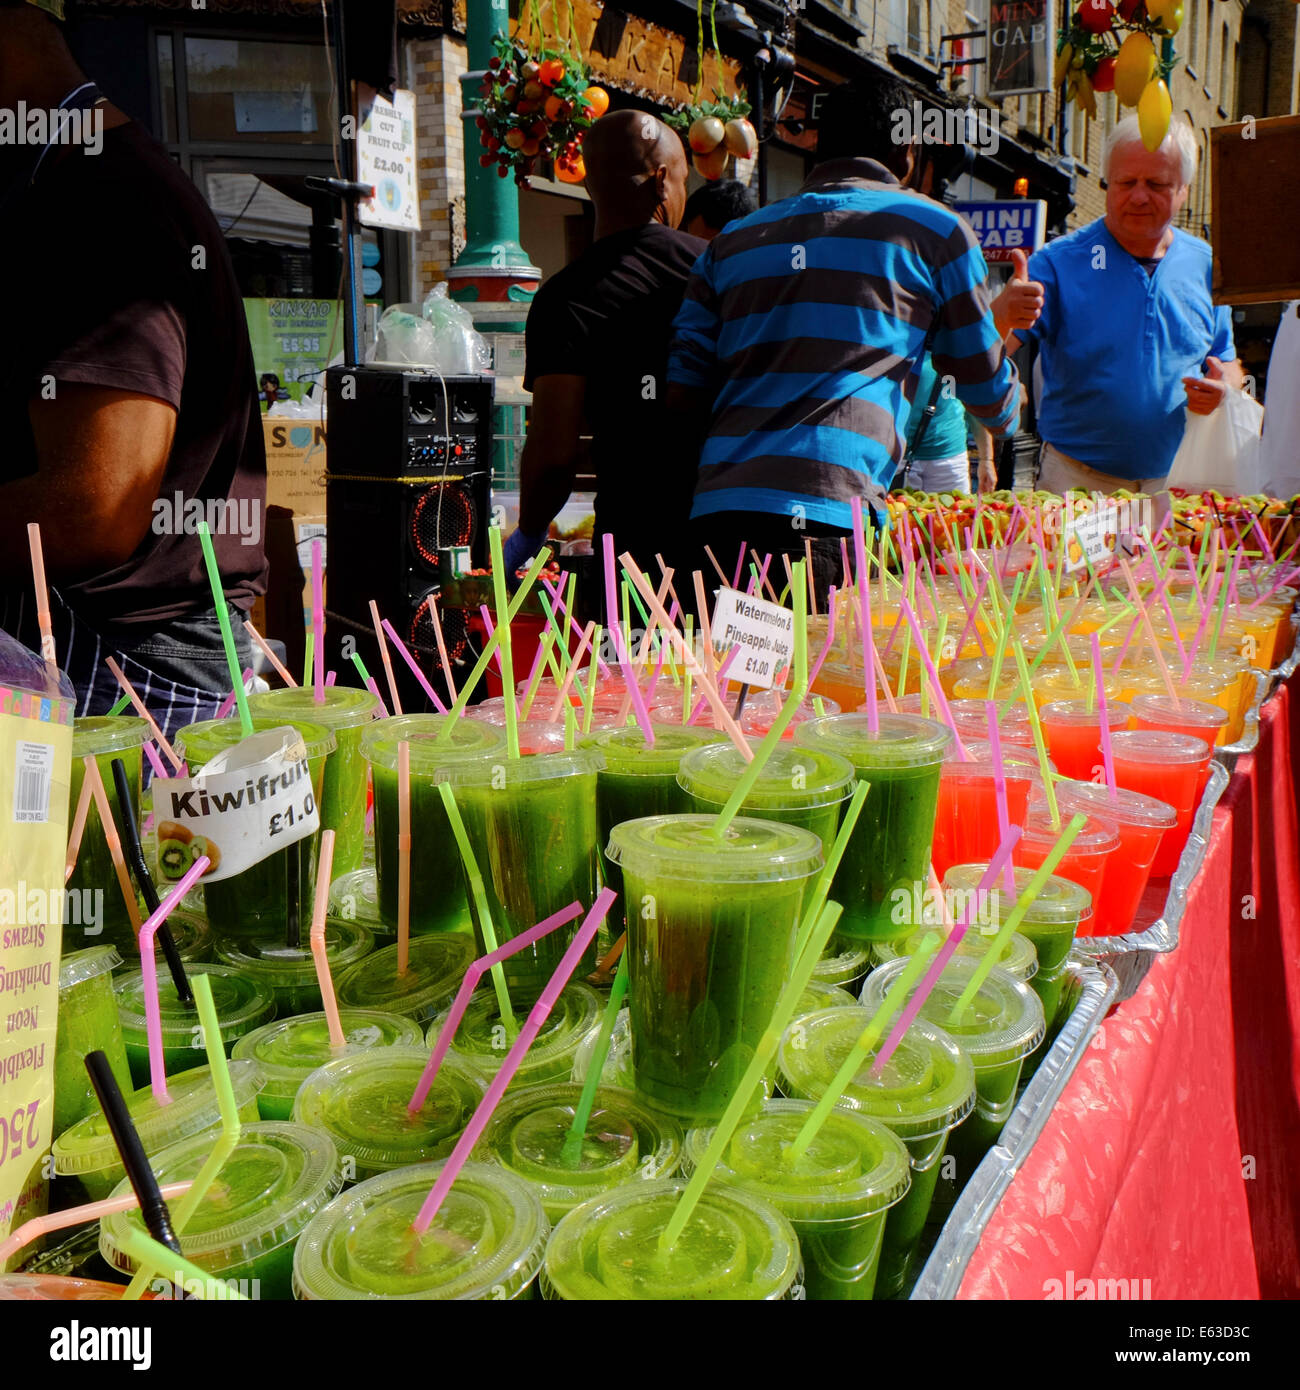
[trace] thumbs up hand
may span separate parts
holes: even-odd
[[[1229,388],[1222,362],[1213,356],[1208,356],[1204,366],[1204,374],[1201,378],[1184,377],[1183,381],[1187,397],[1187,408],[1192,414],[1203,415],[1211,414],[1223,401]]]
[[[1012,329],[1031,329],[1041,313],[1044,302],[1044,289],[1040,282],[1030,280],[1028,274],[1028,258],[1023,250],[1013,249],[1011,253],[1014,268],[1012,277],[993,301],[991,306],[995,325],[1000,337],[1004,338]]]

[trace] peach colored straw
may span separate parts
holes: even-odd
[[[184,775],[184,765],[162,733],[155,720],[114,659],[110,655],[105,663],[113,674],[124,692],[128,695],[135,710],[147,723],[155,741],[166,755],[176,775]]]

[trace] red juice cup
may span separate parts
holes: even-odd
[[[1077,884],[1089,893],[1093,906],[1083,919],[1079,934],[1089,934],[1090,925],[1102,895],[1104,878],[1113,857],[1120,849],[1121,839],[1116,822],[1101,816],[1089,815],[1086,823],[1058,865],[1056,874]],[[1013,850],[1012,863],[1016,868],[1035,869],[1041,865],[1060,837],[1065,823],[1053,826],[1045,801],[1037,801],[1029,810],[1020,839]]]
[[[1095,700],[1091,703],[1086,699],[1054,701],[1043,706],[1039,712],[1043,733],[1052,762],[1063,776],[1082,781],[1094,780],[1102,763],[1100,740],[1100,709]],[[1107,702],[1108,726],[1112,733],[1126,729],[1130,719],[1130,706],[1123,702]]]
[[[948,704],[959,735],[964,743],[974,740],[984,741],[988,738],[987,708],[991,705],[1001,712],[1001,701],[981,699],[949,699]],[[1002,744],[1028,748],[1033,748],[1032,730],[1026,707],[1022,701],[1008,707],[999,717],[999,731]],[[918,694],[909,694],[897,703],[901,713],[922,714],[922,697]],[[933,712],[935,708],[932,700],[929,708]]]
[[[1131,704],[1134,729],[1159,729],[1201,739],[1212,747],[1226,741],[1224,735],[1229,718],[1227,712],[1218,706],[1202,701],[1184,699],[1176,702],[1166,694],[1146,694],[1135,696]],[[1209,775],[1208,760],[1202,771],[1197,790],[1198,805]]]
[[[1080,813],[1114,822],[1120,838],[1120,847],[1111,857],[1102,880],[1100,899],[1095,902],[1092,920],[1079,926],[1078,936],[1123,935],[1131,928],[1163,835],[1176,824],[1177,812],[1163,800],[1119,787],[1113,795],[1106,786],[1088,782],[1064,781],[1055,788],[1062,817]]]
[[[1178,818],[1175,827],[1164,836],[1156,853],[1151,872],[1154,877],[1168,877],[1175,872],[1191,829],[1197,805],[1197,793],[1213,747],[1202,739],[1160,730],[1135,730],[1111,736],[1116,780],[1119,786],[1149,795],[1156,795],[1174,807]]]
[[[941,878],[951,865],[992,859],[1001,840],[996,786],[997,776],[995,760],[985,744],[968,760],[962,761],[954,749],[950,751],[941,772],[931,859],[936,874]],[[1009,824],[1023,826],[1028,812],[1031,792],[1040,775],[1024,765],[1015,754],[1008,756],[1004,750],[1003,763]]]

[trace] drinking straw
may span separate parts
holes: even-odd
[[[685,723],[690,711],[692,678],[689,670],[684,668],[681,681],[682,695],[682,722]],[[694,650],[694,628],[692,616],[688,614],[685,618],[686,638],[686,645]]]
[[[571,605],[566,607],[559,586],[553,589],[547,579],[543,577],[540,581],[543,588],[563,615],[567,624],[569,632],[580,635],[580,629],[576,620],[572,615]],[[611,675],[609,666],[597,655],[598,664],[602,675],[607,676]]]
[[[861,499],[855,496],[850,501],[857,572],[857,599],[865,652],[869,647],[874,653],[875,647],[870,600],[870,587],[867,581],[866,544],[863,521]],[[879,715],[874,673],[868,668],[864,682],[868,728],[873,738],[879,733]]]
[[[1117,799],[1117,789],[1108,716],[1106,693],[1099,635],[1095,631],[1091,633],[1097,707],[1100,718],[1100,745],[1107,788],[1112,799]]]
[[[609,889],[602,889],[593,906],[530,1013],[528,1018],[453,1151],[445,1164],[411,1228],[422,1236],[432,1222],[515,1074],[528,1048],[542,1027],[582,956],[594,938],[617,895]]]
[[[439,782],[438,789],[458,847],[478,918],[481,935],[490,953],[497,949],[497,941],[486,894],[484,881],[470,843],[450,782]],[[492,979],[501,1018],[509,1037],[515,1037],[518,1026],[508,992],[502,967],[498,964],[492,966]]]
[[[121,843],[97,763],[93,756],[83,757],[85,779],[91,784],[91,791],[97,808],[119,886],[133,930],[138,933],[140,926],[139,906],[128,874]]]
[[[456,719],[462,714],[470,696],[485,671],[500,642],[500,629],[495,627],[490,629],[488,638],[468,678],[462,683],[460,691],[449,712],[447,720],[437,736],[435,744],[443,743],[449,738]],[[508,616],[511,621],[521,609],[532,586],[544,565],[549,561],[551,553],[548,547],[543,546],[534,558],[507,609]],[[505,692],[513,697],[513,689]]]
[[[70,878],[75,868],[89,807],[93,793],[93,783],[84,775],[82,785],[73,819],[65,856],[65,884]],[[0,1270],[4,1262],[0,1261]]]
[[[547,719],[552,722],[558,718],[562,708],[568,701],[570,690],[580,666],[581,659],[592,641],[596,628],[595,622],[589,622],[582,632],[578,647],[569,666]],[[594,673],[595,667],[593,662],[589,669]]]
[[[566,705],[564,720],[565,725],[564,738],[564,745],[565,751],[571,751],[575,748],[577,720],[572,705]]]
[[[940,944],[939,932],[931,931],[925,934],[914,953],[849,1052],[828,1088],[818,1100],[804,1122],[794,1140],[781,1156],[786,1166],[793,1166],[804,1154],[848,1085],[857,1074],[873,1046],[878,1042],[895,1010],[901,1006],[908,991],[923,972]]]
[[[439,714],[447,714],[447,708],[436,693],[411,653],[387,619],[383,619],[381,624],[385,633],[414,676],[420,686]]]
[[[130,704],[130,697],[124,694],[110,708],[108,712],[109,716],[116,716],[121,715]]]
[[[275,654],[273,650],[250,621],[245,620],[243,624],[244,628],[255,643],[261,650],[287,687],[296,687],[297,683]]]
[[[1130,589],[1133,600],[1138,609],[1139,617],[1143,624],[1155,661],[1176,709],[1182,708],[1177,693],[1151,622],[1148,610],[1141,597],[1131,569],[1126,561],[1121,559],[1119,563]]]
[[[331,1048],[342,1048],[346,1042],[340,1019],[328,960],[325,936],[325,925],[329,899],[335,832],[329,828],[321,832],[320,851],[310,941],[310,947],[327,1023]]]
[[[1053,828],[1059,827],[1060,818],[1052,773],[1038,711],[1034,699],[1028,670],[1022,647],[1018,640],[1013,645],[1013,652],[1019,674],[1032,736],[1044,785],[1044,791]]]
[[[930,683],[931,691],[942,718],[952,732],[959,757],[964,761],[969,761],[970,757],[961,739],[929,652],[925,645],[915,613],[905,596],[900,594],[899,599],[916,639],[926,676]]]
[[[411,855],[409,742],[403,740],[398,743],[398,799],[399,821],[398,845],[399,853],[397,950],[397,972],[400,977],[407,972],[409,960],[410,894],[410,861]]]
[[[1012,910],[983,955],[978,959],[965,988],[946,1019],[950,1027],[958,1024],[997,960],[1001,957],[1010,939],[1075,839],[1088,821],[1084,814],[1074,814],[1040,867],[1036,869]]]
[[[221,719],[227,717],[236,700],[236,691],[232,690],[225,698],[217,709],[216,718]],[[246,691],[247,683],[253,674],[251,667],[243,670],[240,684]]]
[[[734,577],[730,586],[733,589],[738,589],[748,547],[747,542],[742,540]]]
[[[620,957],[617,970],[595,1042],[574,1116],[561,1151],[561,1162],[570,1167],[577,1167],[581,1157],[581,1149],[601,1075],[608,1053],[612,1032],[627,989],[628,975],[628,957],[625,951]]]
[[[815,683],[823,665],[833,646],[836,632],[836,603],[837,593],[836,586],[831,585],[828,590],[827,631],[826,640],[809,673],[809,682],[810,686]]]
[[[202,520],[196,525],[209,580],[230,676],[235,692],[243,736],[248,737],[253,731],[252,720],[240,674],[241,668],[234,642],[226,600],[207,522]]]
[[[121,758],[113,757],[111,764],[119,806],[123,809],[125,842],[124,851],[130,860],[130,865],[151,914],[159,908],[159,901],[154,883],[148,869],[139,837],[125,766]],[[159,928],[158,939],[163,949],[179,1000],[187,1005],[193,1003],[193,995],[178,951],[169,927],[165,923]],[[88,783],[83,780],[83,793]]]
[[[305,634],[304,647],[304,656],[303,685],[310,687],[312,683],[311,675],[314,661],[315,639],[314,629],[308,627]]]
[[[154,740],[150,739],[144,743],[143,748],[146,758],[149,763],[155,778],[166,780],[167,774],[157,751]],[[183,763],[180,770],[183,776],[186,770]]]
[[[589,982],[602,985],[610,983],[610,971],[614,969],[624,953],[628,933],[624,930],[606,954],[597,964],[596,968],[588,978]]]
[[[366,688],[377,701],[379,712],[378,717],[387,717],[387,710],[377,685],[369,673],[359,653],[353,652],[351,659]]]
[[[606,533],[602,537],[606,595],[607,626],[612,629],[616,656],[624,682],[631,699],[637,722],[648,746],[654,746],[654,734],[641,692],[629,659],[624,633],[618,622],[618,616],[615,600],[615,564],[613,535]],[[670,626],[662,607],[656,607],[656,616],[660,616],[666,628]],[[638,570],[640,581],[646,584],[649,598],[654,596],[648,581]],[[626,569],[628,557],[622,557]]]
[[[59,686],[59,675],[43,558],[43,550],[39,524],[32,522],[27,525],[37,609],[37,618],[41,639],[41,654],[46,663],[49,677],[56,692]]]
[[[120,1196],[111,1197],[65,1210],[35,1217],[14,1228],[10,1235],[0,1242],[0,1269],[4,1268],[14,1254],[46,1235],[101,1219],[106,1216],[139,1208],[136,1194],[132,1191]],[[188,1180],[161,1185],[159,1191],[165,1201],[181,1196],[191,1188],[192,1182]]]
[[[428,601],[430,615],[434,629],[436,643],[440,661],[450,699],[454,702],[456,698],[456,688],[448,655],[438,607],[438,595],[431,594]]]
[[[661,1256],[670,1251],[682,1234],[746,1111],[809,982],[823,951],[833,932],[842,910],[838,903],[829,903],[822,911],[806,948],[796,961],[789,980],[779,997],[765,1031],[710,1140],[658,1241],[658,1250]]]
[[[727,577],[710,546],[704,545],[704,551],[718,576],[721,583],[724,587],[729,586]]]
[[[155,742],[167,756],[176,775],[184,775],[184,765],[162,733],[156,722],[113,657],[105,658],[105,663],[113,674],[124,692],[128,695],[135,710],[148,724]]]
[[[246,1296],[238,1291],[231,1282],[213,1275],[179,1255],[173,1253],[142,1230],[129,1226],[117,1236],[118,1247],[136,1262],[146,1281],[152,1273],[181,1288],[187,1297],[220,1301],[247,1301]]]
[[[980,605],[990,581],[988,576],[982,576],[974,600],[967,611],[967,617],[957,643],[956,654],[958,659],[965,647],[967,637],[973,627],[976,641],[980,648],[981,654],[986,655],[984,647],[978,631],[977,617]]]
[[[1161,584],[1157,590],[1170,630],[1177,652],[1184,669],[1184,680],[1190,667],[1190,659],[1179,632],[1174,614],[1169,599],[1166,584]]]
[[[325,681],[326,689],[335,686],[337,673],[333,670],[329,670],[326,674]]]
[[[500,527],[491,527],[489,531],[496,628],[501,640],[498,650],[503,690],[508,759],[517,759],[521,756],[518,731],[519,713],[516,700],[511,626]]]
[[[931,864],[930,883],[939,905],[946,932],[946,938],[925,977],[907,1004],[876,1058],[872,1068],[873,1076],[879,1077],[943,973],[968,931],[971,905],[968,900],[960,922],[954,926],[948,906],[946,897]],[[1011,864],[1011,855],[1022,834],[1022,828],[1012,825],[978,881],[974,904],[982,905],[1003,867]]]
[[[811,543],[811,538],[805,537],[803,541],[806,565],[805,573],[807,580],[809,596],[809,611],[812,616],[817,616],[816,587],[813,567]]]
[[[852,836],[871,785],[863,781],[857,781],[834,840],[805,907],[796,936],[793,959],[798,961],[806,950],[829,897],[835,875]]]
[[[993,764],[996,807],[1000,842],[1006,838],[1010,826],[1007,787],[997,710],[991,701],[986,706],[986,717]],[[1005,871],[1005,888],[1008,893],[1015,893],[1013,868],[1008,860]]]
[[[369,600],[369,607],[373,628],[385,672],[391,699],[391,706],[394,715],[401,715],[403,712],[398,694],[392,665],[379,615],[377,604],[374,600]]]
[[[314,700],[317,705],[324,704],[324,614],[322,548],[320,538],[312,540],[312,631],[316,636],[314,670]]]
[[[181,1253],[179,1241],[172,1227],[171,1217],[117,1081],[105,1053],[97,1049],[85,1055],[84,1063],[127,1176],[134,1191],[143,1221],[151,1236],[175,1254]]]
[[[644,664],[650,647],[656,624],[647,617],[644,624],[642,639],[636,655],[632,660],[632,668],[634,673],[637,664]],[[632,699],[632,691],[630,685],[618,710],[618,722],[621,724],[626,722]],[[671,587],[671,569],[664,574],[657,596],[658,602],[662,606]],[[669,623],[674,620],[676,604],[668,614]]]
[[[583,735],[589,734],[594,708],[594,695],[598,669],[589,665],[585,684],[582,688],[583,704]],[[601,625],[597,623],[594,630],[592,651],[594,657],[599,649],[602,633]]]

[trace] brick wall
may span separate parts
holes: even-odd
[[[464,42],[442,34],[436,38],[407,41],[407,71],[417,98],[418,143],[422,230],[415,239],[412,298],[420,301],[433,285],[444,278],[453,261],[453,228],[462,226],[465,189],[465,154],[462,123],[460,78],[468,69]]]

